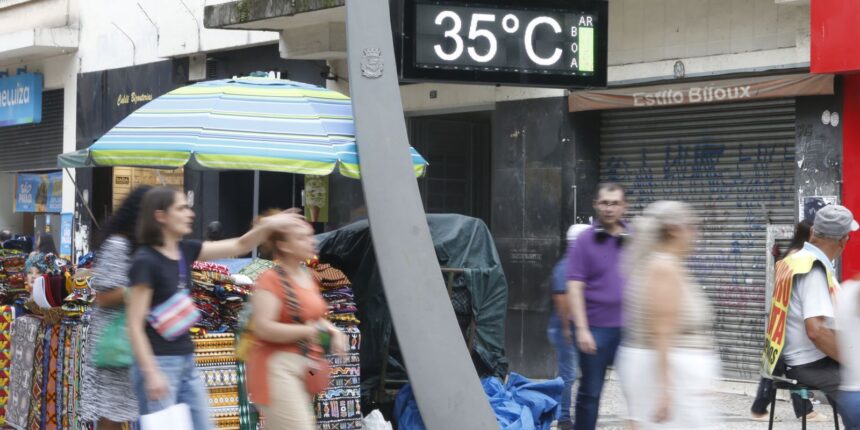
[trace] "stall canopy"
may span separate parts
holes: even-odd
[[[353,119],[351,100],[340,93],[312,85],[286,80],[250,77],[201,82],[174,90],[151,101],[124,119],[89,148],[60,155],[57,160],[60,167],[73,168],[104,166],[127,166],[171,169],[186,166],[195,169],[220,170],[253,170],[315,175],[328,175],[336,169],[344,176],[358,178],[360,174]],[[413,148],[409,147],[416,176],[423,176],[427,163]]]
[[[503,376],[508,372],[504,348],[504,335],[508,293],[507,284],[494,242],[487,226],[479,219],[453,214],[430,214],[427,218],[438,261],[443,268],[464,269],[454,283],[452,295],[456,313],[460,313],[457,308],[465,303],[475,321],[474,345],[472,353],[480,372],[489,375]],[[337,230],[318,235],[320,260],[331,264],[344,272],[352,282],[361,323],[362,343],[361,357],[363,389],[377,384],[382,362],[388,360],[386,346],[392,333],[392,325],[367,221],[360,221]],[[469,293],[463,298],[456,290],[464,290]],[[410,279],[402,279],[404,285],[410,283]]]

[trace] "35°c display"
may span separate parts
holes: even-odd
[[[606,6],[604,2],[573,1],[562,3],[565,7],[542,7],[541,2],[510,2],[494,5],[447,1],[411,0],[406,9],[406,30],[409,35],[403,47],[412,51],[403,57],[407,60],[404,76],[437,80],[479,81],[501,83],[552,85],[575,87],[584,86],[604,86],[606,78]]]

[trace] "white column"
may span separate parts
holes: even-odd
[[[68,55],[63,74],[64,82],[64,100],[63,141],[63,153],[71,152],[76,150],[77,88],[77,80],[78,64],[76,55]],[[63,178],[62,213],[74,213],[76,192],[72,180],[68,175],[64,173]],[[70,169],[71,174],[75,175],[75,169]]]

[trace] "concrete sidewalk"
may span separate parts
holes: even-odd
[[[753,400],[752,396],[741,393],[735,385],[730,389],[726,389],[718,395],[717,405],[722,417],[721,429],[732,430],[765,430],[769,427],[767,422],[760,422],[749,420],[749,410]],[[627,430],[628,428],[624,419],[626,412],[625,402],[617,379],[611,378],[606,384],[601,402],[600,415],[598,422],[598,428],[608,430]],[[776,407],[776,416],[782,420],[774,424],[774,429],[785,430],[798,430],[802,427],[800,421],[795,418],[791,403],[778,399]],[[807,428],[811,430],[817,430],[834,429],[832,410],[828,404],[815,405],[815,410],[825,414],[830,419],[826,422],[809,422]],[[755,389],[755,385],[750,384],[752,393]],[[840,421],[840,429],[844,427]]]

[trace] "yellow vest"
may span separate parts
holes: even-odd
[[[772,374],[775,367],[784,349],[786,324],[793,287],[797,277],[809,273],[817,263],[825,270],[831,297],[835,294],[837,288],[834,277],[829,265],[822,261],[813,253],[802,248],[797,252],[788,256],[776,263],[774,274],[774,286],[768,322],[766,329],[766,339],[762,362],[766,369],[768,374]]]

